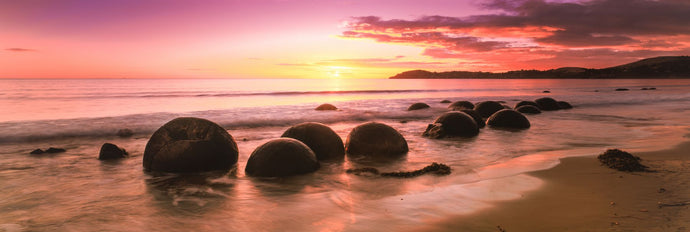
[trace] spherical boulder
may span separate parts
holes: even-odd
[[[407,111],[410,111],[424,109],[430,108],[430,106],[428,104],[419,102],[421,103],[415,103],[408,107]]]
[[[530,101],[521,101],[517,103],[514,107],[514,109],[516,109],[520,107],[520,106],[527,105],[531,105],[537,107],[538,107],[538,104],[536,102]]]
[[[494,101],[485,101],[479,103],[475,105],[474,110],[478,112],[483,118],[487,118],[489,117],[496,112],[503,109],[505,107],[498,102]]]
[[[519,112],[514,110],[505,109],[497,112],[492,115],[487,121],[487,125],[494,127],[506,128],[515,129],[526,129],[531,126],[529,121],[524,115]]]
[[[472,109],[476,106],[472,103],[468,101],[456,101],[449,105],[448,108],[453,110]]]
[[[336,108],[335,106],[331,104],[325,103],[326,104],[319,105],[319,106],[315,108],[315,110],[322,111],[324,111],[337,110],[337,106]]]
[[[571,104],[567,102],[563,101],[559,101],[557,102],[561,110],[562,109],[571,109],[573,108]]]
[[[101,148],[100,150],[98,159],[101,160],[119,159],[123,158],[127,158],[129,155],[126,151],[126,150],[115,145],[110,143],[104,143]]]
[[[471,137],[476,136],[479,132],[479,128],[476,123],[474,119],[469,115],[465,113],[456,111],[451,111],[443,114],[436,119],[433,124],[429,124],[429,125],[423,135],[424,136],[436,139],[438,138],[453,137]]]
[[[439,102],[441,103],[451,103],[451,101],[446,99],[445,99],[441,101]]]
[[[557,102],[557,101],[552,98],[546,97],[542,98],[540,98],[535,100],[539,109],[541,110],[548,111],[558,110],[561,108],[560,107]]]
[[[486,124],[485,121],[480,114],[476,111],[472,109],[464,109],[459,111],[467,114],[472,117],[479,128],[484,128]]]
[[[279,138],[270,141],[256,148],[250,156],[246,164],[245,173],[250,176],[263,177],[282,177],[310,173],[316,171],[320,166],[314,153],[308,146],[298,140],[291,138]]]
[[[348,156],[373,158],[377,159],[382,158],[394,158],[404,156],[408,151],[408,145],[404,137],[395,129],[385,124],[374,122],[369,122],[360,125],[352,129],[346,140],[346,151]]]
[[[320,123],[310,122],[306,122],[291,127],[283,133],[281,137],[295,138],[305,144],[315,153],[317,160],[321,161],[338,160],[343,160],[345,154],[343,142],[339,135],[334,132],[330,127]]]
[[[229,170],[237,163],[238,155],[238,148],[232,136],[224,129],[218,125],[210,121],[204,119],[189,117],[183,117],[174,119],[162,126],[152,135],[147,144],[144,152],[143,163],[145,170],[150,171],[175,172],[199,172],[225,170]]]
[[[524,105],[517,108],[516,107],[516,111],[521,112],[519,113],[530,114],[540,114],[541,112],[538,107],[531,105]]]

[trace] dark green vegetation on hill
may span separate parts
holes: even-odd
[[[536,70],[527,70],[511,71],[500,73],[459,71],[439,72],[433,72],[422,70],[414,70],[404,72],[389,78],[392,79],[543,79],[577,79],[581,78],[586,79],[618,79],[641,78],[690,78],[690,56],[665,56],[645,59],[631,63],[602,69],[592,69],[576,67],[566,67],[542,71]]]

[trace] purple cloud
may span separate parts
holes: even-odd
[[[392,32],[401,34],[424,30],[444,28],[451,30],[469,30],[478,28],[493,29],[506,29],[532,27],[544,27],[555,28],[556,32],[550,36],[535,38],[540,42],[563,45],[582,45],[584,41],[589,41],[588,45],[613,45],[639,43],[630,36],[690,35],[690,4],[682,1],[661,0],[657,1],[645,0],[597,0],[578,3],[547,2],[543,0],[523,0],[519,1],[497,0],[483,5],[484,7],[505,12],[504,14],[480,15],[460,18],[443,16],[427,16],[412,20],[403,20],[399,19],[383,20],[377,16],[356,17],[348,24],[350,30],[343,33],[344,37],[355,37],[368,36],[374,39],[381,39],[378,35],[353,33],[359,31]]]
[[[346,38],[372,39],[378,42],[403,44],[425,48],[423,55],[446,59],[459,58],[501,62],[506,57],[520,57],[524,60],[543,61],[555,59],[572,60],[583,59],[587,53],[595,54],[604,61],[620,62],[621,56],[637,60],[645,55],[687,55],[690,46],[687,42],[690,37],[690,2],[683,0],[596,0],[573,2],[557,2],[542,0],[495,0],[482,5],[485,9],[497,11],[496,13],[463,17],[439,16],[441,15],[425,16],[413,20],[395,19],[385,20],[376,16],[355,17],[347,23],[347,30],[340,36]]]

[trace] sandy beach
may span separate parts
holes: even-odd
[[[601,165],[595,156],[563,158],[560,164],[551,169],[533,172],[528,174],[544,180],[544,186],[536,191],[525,193],[522,199],[500,203],[495,207],[474,214],[440,222],[432,226],[423,228],[417,231],[597,231],[690,231],[690,166],[690,142],[685,142],[670,149],[633,154],[642,158],[642,164],[649,166],[652,172],[621,172]]]

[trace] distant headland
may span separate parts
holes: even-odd
[[[566,67],[541,71],[539,70],[518,70],[499,73],[485,72],[455,71],[441,72],[433,72],[422,70],[415,70],[403,72],[389,78],[390,79],[631,79],[662,78],[690,78],[690,56],[664,56],[660,57],[649,58],[627,64],[601,69],[595,69],[576,67]]]

